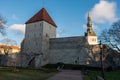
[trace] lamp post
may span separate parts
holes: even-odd
[[[103,79],[105,80],[104,69],[103,60],[103,56],[102,49],[103,51],[103,46],[101,42],[101,40],[99,45],[100,47],[100,56],[101,68],[101,74]]]

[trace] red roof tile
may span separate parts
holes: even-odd
[[[27,24],[39,21],[45,21],[54,26],[57,27],[53,20],[52,19],[49,15],[45,8],[43,8],[31,18],[25,23]]]

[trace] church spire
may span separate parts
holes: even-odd
[[[89,11],[88,13],[87,22],[88,20],[87,25],[87,35],[90,36],[96,36],[96,35],[93,30],[92,27],[92,23],[90,13]]]
[[[92,27],[91,17],[90,16],[90,12],[88,12],[88,14],[87,21],[88,19],[87,27]]]
[[[87,33],[86,31],[85,35],[89,44],[90,45],[94,45],[98,44],[97,37],[95,33],[92,28],[92,23],[91,19],[90,12],[88,12],[87,21]]]

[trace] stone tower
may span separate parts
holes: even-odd
[[[26,26],[25,37],[24,42],[22,44],[22,49],[23,55],[24,53],[27,57],[25,58],[28,60],[24,60],[25,62],[23,66],[30,66],[38,68],[43,65],[44,65],[48,63],[48,59],[49,45],[49,38],[55,38],[56,36],[56,27],[57,27],[53,20],[52,19],[49,15],[45,8],[42,8],[42,9],[26,22]]]
[[[93,31],[91,18],[90,15],[90,13],[88,13],[87,21],[88,19],[87,26],[87,32],[85,34],[86,37],[89,45],[94,45],[98,44],[97,36],[96,35],[94,31]]]

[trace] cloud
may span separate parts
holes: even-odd
[[[67,32],[67,31],[63,29],[61,29],[61,28],[57,30],[57,37],[63,37],[61,36]]]
[[[7,29],[11,31],[17,32],[17,34],[25,34],[25,24],[14,24],[12,25]]]
[[[111,2],[104,0],[100,0],[100,2],[95,5],[90,11],[90,13],[92,17],[93,22],[98,23],[107,23],[105,22],[111,23],[116,21],[117,20],[116,13],[116,3],[115,2]]]
[[[15,20],[19,20],[19,18],[14,14],[13,13],[12,18]]]

